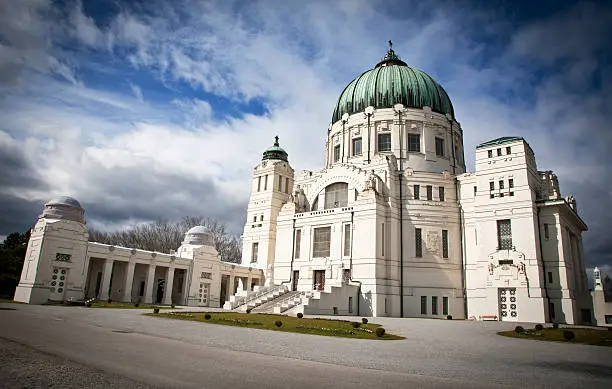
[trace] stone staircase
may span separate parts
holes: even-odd
[[[288,291],[288,287],[284,285],[276,285],[278,286],[266,287],[252,292],[248,292],[246,295],[240,296],[231,296],[229,301],[224,304],[223,308],[229,310],[241,312],[246,312],[247,310],[256,308],[287,293]]]
[[[278,312],[275,308],[285,306],[293,306],[296,304],[296,300],[301,302],[301,297],[300,299],[301,292],[290,291],[278,297],[260,305],[252,309],[251,313],[282,313],[282,311]]]

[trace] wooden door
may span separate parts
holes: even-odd
[[[314,273],[314,282],[313,289],[315,290],[322,291],[324,290],[325,282],[325,270],[315,270]]]

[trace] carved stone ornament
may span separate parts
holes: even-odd
[[[440,251],[441,243],[441,237],[439,233],[435,231],[429,231],[427,234],[426,246],[429,251],[434,253],[438,253]]]
[[[362,191],[374,190],[376,193],[377,189],[377,179],[375,173],[374,175],[374,170],[371,170],[368,174],[365,181],[364,186],[364,190]]]

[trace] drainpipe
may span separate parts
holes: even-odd
[[[464,231],[465,230],[464,225],[465,222],[464,217],[464,213],[460,203],[459,205],[460,219],[459,227],[462,247],[461,251],[462,255],[461,262],[461,271],[462,289],[463,295],[464,313],[467,319],[468,305],[466,289],[466,266],[465,259],[466,257],[465,248],[466,250]],[[458,201],[460,195],[458,186],[456,181],[455,189],[456,187],[456,195]]]
[[[345,135],[345,127],[346,121],[344,120],[342,120],[342,137],[341,141],[342,145],[341,162],[342,163],[344,163],[344,159],[345,155],[344,151]]]
[[[371,138],[370,123],[371,117],[373,113],[373,110],[369,110],[366,108],[365,116],[366,114],[368,121],[368,137],[367,158],[367,162],[369,165],[371,161],[370,158],[370,148]]]
[[[451,142],[452,150],[452,159],[453,157],[452,166],[452,174],[455,175],[456,173],[456,159],[454,143],[453,124],[452,120],[450,119],[448,119],[450,124]]]
[[[286,283],[290,283],[292,279],[294,257],[295,251],[295,224],[296,220],[294,216],[293,220],[292,231],[292,252],[290,264],[289,280],[286,280],[281,282],[281,286]]]
[[[352,262],[353,256],[352,257],[353,247],[354,225],[354,211],[351,211],[351,226],[350,249],[349,264],[350,270],[350,274],[349,281],[351,282],[358,283],[357,304],[356,302],[357,310],[357,316],[361,315],[360,314],[360,302],[361,290],[362,282],[357,280],[353,280],[353,260]]]
[[[547,280],[546,275],[547,277],[545,262],[543,254],[542,243],[542,235],[540,225],[540,209],[536,204],[537,210],[537,217],[539,244],[539,253],[542,261],[543,279],[544,290],[546,299],[548,303],[548,318],[552,323],[552,317],[550,311],[550,297],[548,291]]]

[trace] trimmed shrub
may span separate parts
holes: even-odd
[[[301,318],[299,319],[303,318],[303,313],[299,312],[298,314],[297,312],[297,318]]]
[[[134,304],[135,307],[139,307],[139,303],[138,302]]]
[[[552,326],[553,329],[557,329],[559,328],[559,324],[557,323],[553,323]]]
[[[368,319],[366,318],[362,318],[361,320],[363,324],[367,324],[368,323]]]
[[[109,304],[112,303],[112,299],[110,298],[109,297],[107,301]]]
[[[250,308],[246,310],[246,313],[249,314],[251,313],[251,309]]]
[[[204,315],[204,319],[206,320],[210,320],[211,319],[211,315],[207,313],[207,314]]]
[[[359,328],[361,324],[362,323],[356,322],[351,322],[352,327],[355,328]]]
[[[569,341],[575,338],[575,335],[573,331],[569,330],[565,330],[564,329],[563,334],[564,339]]]
[[[377,337],[383,337],[385,335],[386,331],[383,327],[378,327],[377,329],[376,327],[375,333]]]
[[[92,305],[92,303],[91,302],[87,302],[86,305],[87,307],[91,307]]]
[[[446,318],[448,320],[452,320],[453,319],[452,315],[447,315]]]
[[[274,326],[281,327],[283,323],[281,322],[283,321],[278,320],[280,321],[276,321],[274,324],[276,325]]]
[[[523,333],[525,331],[523,327],[521,326],[516,326],[515,328],[515,332],[519,334]]]
[[[538,331],[542,331],[543,329],[543,325],[541,324],[536,324],[535,326],[535,330]]]
[[[153,311],[154,314],[159,314],[160,309],[158,308],[154,308]]]
[[[171,304],[171,308],[174,309],[175,308],[175,304]]]

